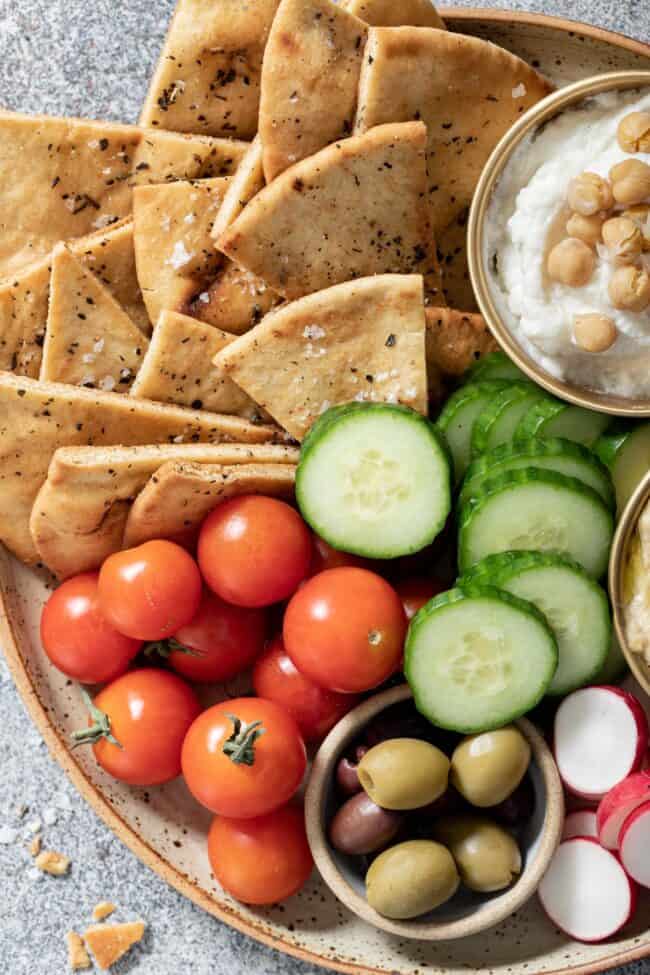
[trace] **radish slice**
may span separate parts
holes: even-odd
[[[566,818],[562,835],[562,839],[565,840],[577,837],[597,837],[596,818],[596,811],[589,809],[583,809],[569,813]]]
[[[631,878],[646,887],[650,887],[650,800],[634,810],[625,821],[620,833],[620,852],[623,866]]]
[[[568,790],[587,799],[599,799],[624,778],[641,767],[648,745],[648,723],[643,709],[634,696],[613,685],[582,688],[565,698],[556,714],[554,730],[555,757],[560,774]]]
[[[543,908],[553,923],[573,939],[589,943],[600,942],[612,936],[624,926],[633,914],[636,904],[636,889],[615,855],[601,847],[593,837],[575,837],[560,844],[539,887],[539,897]]]
[[[615,850],[619,848],[619,835],[624,822],[635,809],[650,800],[650,774],[646,770],[630,775],[611,789],[602,799],[597,809],[597,833],[600,843],[608,849]]]

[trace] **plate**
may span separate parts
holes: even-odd
[[[535,899],[497,928],[476,937],[443,944],[416,943],[389,937],[362,923],[343,908],[315,875],[302,892],[284,905],[261,910],[247,909],[220,892],[210,875],[206,853],[205,834],[209,817],[191,798],[180,780],[155,790],[132,790],[107,777],[96,765],[89,750],[68,751],[67,735],[86,721],[77,688],[49,665],[38,640],[39,613],[48,593],[48,581],[18,564],[0,549],[0,641],[22,698],[50,749],[83,797],[140,859],[191,900],[221,920],[272,948],[333,970],[366,975],[417,975],[422,969],[445,968],[449,975],[466,975],[467,969],[480,969],[499,975],[570,972],[587,974],[650,955],[650,929],[644,927],[650,914],[650,894],[640,903],[636,922],[621,937],[605,945],[581,945],[570,941],[545,919]],[[561,19],[506,12],[451,9],[442,11],[450,28],[495,42],[529,61],[560,85],[603,71],[650,67],[650,47],[616,34]],[[237,694],[242,688],[225,687],[226,694]]]

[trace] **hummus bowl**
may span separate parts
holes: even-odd
[[[520,368],[531,379],[556,396],[575,405],[611,414],[633,417],[650,416],[650,306],[634,311],[612,307],[611,280],[620,265],[600,240],[591,247],[574,240],[585,251],[592,266],[588,280],[578,286],[549,278],[547,262],[554,245],[569,233],[564,229],[572,213],[565,203],[569,184],[585,173],[606,177],[614,165],[633,159],[636,165],[650,164],[650,152],[627,153],[617,143],[617,130],[621,119],[634,112],[650,113],[650,71],[628,71],[603,74],[574,83],[552,94],[522,116],[496,147],[482,172],[468,222],[468,249],[470,273],[478,304],[498,342]],[[616,337],[611,347],[596,352],[577,344],[577,319],[596,316],[608,322]],[[610,206],[598,214],[599,221],[628,214],[628,209],[610,199]],[[640,270],[649,273],[647,253],[638,258]]]

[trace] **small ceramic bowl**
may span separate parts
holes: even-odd
[[[552,755],[543,739],[530,722],[522,719],[516,723],[531,745],[532,759],[529,773],[535,792],[535,809],[532,819],[524,829],[522,838],[523,870],[516,883],[502,893],[482,895],[460,890],[448,903],[417,919],[406,921],[391,920],[377,913],[365,900],[363,879],[351,868],[348,860],[330,846],[327,836],[327,828],[337,805],[334,774],[339,759],[370,721],[395,704],[412,699],[409,685],[401,685],[371,697],[345,716],[326,737],[315,758],[306,795],[305,807],[308,838],[316,864],[325,882],[344,905],[366,922],[390,934],[425,941],[440,941],[457,939],[476,934],[500,922],[520,907],[535,892],[561,837],[564,819],[564,801],[561,783]]]
[[[591,96],[608,91],[650,86],[650,71],[624,71],[597,75],[564,87],[542,100],[519,119],[499,142],[485,166],[475,192],[468,222],[467,246],[470,276],[479,307],[490,329],[503,349],[527,376],[553,395],[578,406],[615,415],[638,417],[650,416],[650,399],[636,399],[596,392],[585,387],[560,380],[541,367],[516,340],[517,320],[504,305],[494,274],[489,267],[491,259],[487,244],[486,217],[493,193],[510,160],[524,138],[569,107],[574,106]]]

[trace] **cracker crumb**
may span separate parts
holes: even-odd
[[[100,968],[108,969],[129,951],[131,947],[141,941],[145,930],[145,923],[140,921],[114,925],[97,925],[88,928],[83,936],[85,944],[90,950]]]
[[[38,833],[31,841],[28,848],[29,852],[32,857],[37,857],[41,851],[41,847],[42,843],[41,837]]]
[[[71,931],[66,934],[66,939],[68,947],[68,962],[71,970],[75,971],[92,967],[92,962],[85,947],[82,938],[75,932]]]
[[[116,910],[116,906],[112,902],[106,901],[102,901],[96,905],[92,912],[92,916],[95,921],[101,921],[109,916]]]
[[[42,851],[35,857],[35,864],[37,868],[43,872],[56,876],[64,876],[68,872],[71,862],[69,858],[64,855],[54,851]]]

